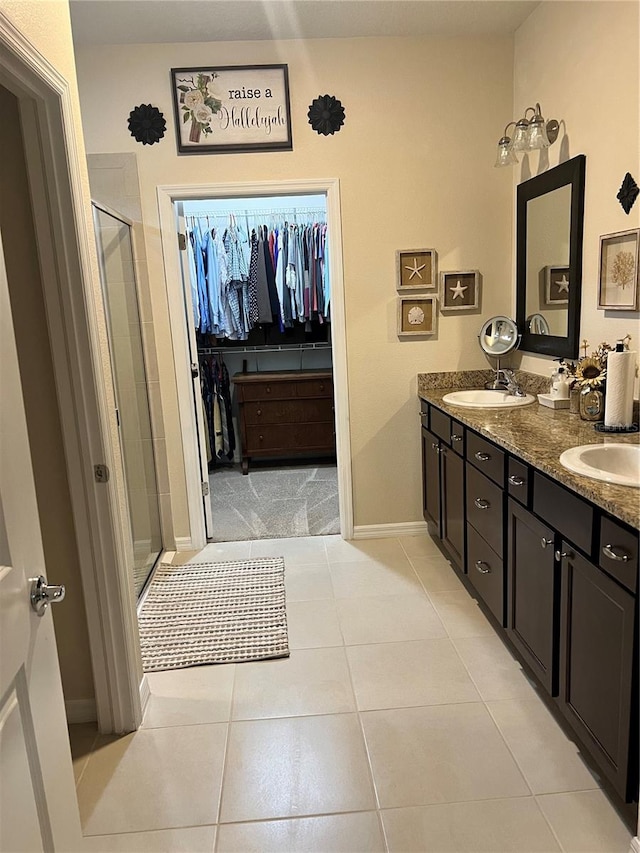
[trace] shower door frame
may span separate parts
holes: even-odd
[[[201,473],[197,437],[198,426],[193,403],[193,382],[190,371],[188,331],[186,327],[180,252],[177,233],[176,202],[228,198],[303,195],[326,195],[327,223],[331,242],[330,261],[331,295],[331,334],[334,383],[337,469],[341,536],[345,539],[353,539],[353,495],[350,435],[342,239],[339,178],[321,179],[199,184],[158,185],[157,194],[166,288],[172,337],[172,344],[178,399],[190,529],[190,535],[176,542],[176,550],[199,550],[206,545],[205,519],[202,506]]]

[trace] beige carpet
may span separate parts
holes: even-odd
[[[157,567],[139,615],[139,625],[143,668],[146,672],[173,669],[213,663],[231,663],[289,656],[284,578],[284,558],[278,557],[215,563],[161,564]]]

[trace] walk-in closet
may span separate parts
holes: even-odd
[[[325,194],[240,198],[202,199],[175,203],[180,236],[185,311],[190,343],[190,368],[193,381],[206,530],[210,542],[331,534],[340,532],[331,333],[330,236],[327,223]]]

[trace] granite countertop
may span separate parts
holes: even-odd
[[[559,456],[564,450],[578,445],[616,443],[640,444],[640,435],[607,435],[596,432],[593,424],[582,420],[567,410],[551,410],[536,403],[516,409],[474,409],[451,406],[442,402],[443,395],[453,390],[482,387],[488,374],[482,371],[451,374],[418,374],[418,396],[437,407],[572,490],[636,529],[640,529],[640,489],[610,484],[572,473],[559,464]],[[522,374],[523,383],[530,393],[535,393],[536,376]]]

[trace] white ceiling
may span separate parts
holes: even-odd
[[[75,44],[120,44],[157,43],[390,36],[471,36],[512,34],[538,4],[540,0],[71,0],[70,5]]]

